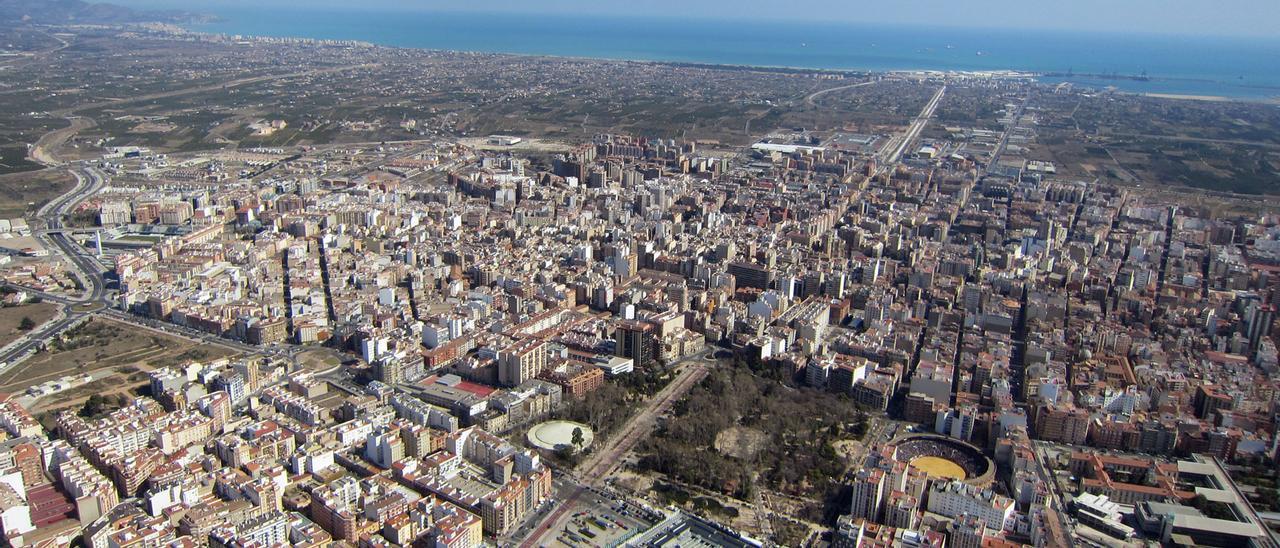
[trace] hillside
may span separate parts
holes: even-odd
[[[104,3],[91,3],[80,0],[0,0],[0,23],[63,24],[116,23],[147,22],[182,22],[191,20],[197,16],[193,14],[174,11],[145,11]]]

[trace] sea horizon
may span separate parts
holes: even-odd
[[[1225,97],[1240,100],[1274,100],[1280,96],[1280,39],[1043,30],[1009,30],[837,22],[765,21],[758,20],[545,14],[521,14],[382,9],[378,10],[195,6],[196,10],[219,18],[214,22],[186,25],[189,30],[230,35],[363,41],[390,47],[539,56],[819,70],[880,72],[909,71],[977,72],[1010,71],[1059,75],[1040,79],[1049,83],[1068,82],[1089,87],[1139,93]]]

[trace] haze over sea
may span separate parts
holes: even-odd
[[[1280,37],[1245,38],[1073,32],[1067,31],[970,29],[871,25],[860,23],[813,23],[786,21],[511,14],[345,9],[298,9],[263,7],[202,6],[196,9],[219,16],[219,22],[192,26],[193,30],[242,35],[356,40],[401,47],[636,60],[881,71],[898,70],[1013,70],[1075,74],[1068,78],[1041,78],[1053,82],[1064,80],[1099,88],[1110,86],[1129,92],[1220,96],[1244,99],[1280,98]],[[1136,76],[1147,74],[1148,80],[1083,76],[1114,74]]]

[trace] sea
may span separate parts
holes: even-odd
[[[852,23],[548,14],[438,12],[398,10],[326,9],[212,5],[198,8],[219,17],[216,22],[191,26],[192,30],[239,35],[355,40],[398,47],[612,59],[868,71],[930,70],[947,71],[1011,70],[1055,74],[1040,79],[1129,92],[1227,97],[1248,100],[1280,100],[1280,36],[1251,38],[1161,35],[1139,32],[1121,34],[1062,31],[969,29]]]

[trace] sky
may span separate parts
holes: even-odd
[[[1276,37],[1280,32],[1280,6],[1276,0],[847,0],[486,0],[482,2],[464,2],[453,0],[249,0],[95,0],[133,6],[160,7],[197,11],[203,6],[321,7],[351,9],[400,9],[477,12],[546,13],[661,16],[666,17],[809,20],[831,22],[883,23],[976,28],[1013,28],[1226,36],[1247,38]]]

